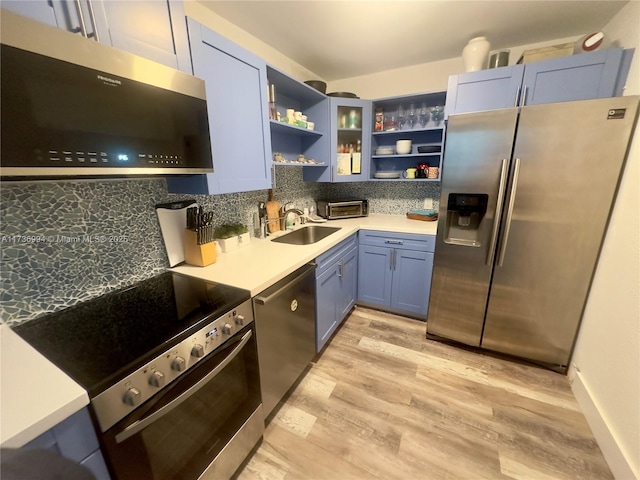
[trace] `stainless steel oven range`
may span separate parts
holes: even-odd
[[[91,398],[90,409],[103,454],[114,479],[165,480],[223,479],[231,477],[260,439],[264,430],[255,330],[249,291],[168,272],[136,285],[75,306],[16,327],[15,331],[84,387]]]

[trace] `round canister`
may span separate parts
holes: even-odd
[[[510,50],[503,50],[493,53],[490,57],[489,68],[496,68],[501,67],[508,66],[509,62],[509,56]]]
[[[434,167],[430,166],[428,169],[428,178],[431,179],[437,179],[439,176],[439,167]]]

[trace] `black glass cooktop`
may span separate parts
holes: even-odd
[[[250,298],[250,291],[198,279],[171,272],[167,272],[127,288],[116,291],[15,327],[14,331],[86,389],[91,397],[96,395],[186,337]]]

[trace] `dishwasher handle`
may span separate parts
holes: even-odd
[[[265,296],[261,295],[254,297],[254,302],[260,305],[265,305],[293,286],[301,282],[311,272],[316,268],[316,263],[310,263],[298,270],[299,274],[294,277],[295,278],[290,279],[287,277],[265,291],[268,292],[271,288],[275,288],[275,291]],[[283,284],[279,286],[282,282]]]

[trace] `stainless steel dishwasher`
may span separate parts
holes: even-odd
[[[295,382],[315,355],[315,281],[314,272],[316,265],[312,263],[305,265],[253,298],[262,399],[266,419]]]

